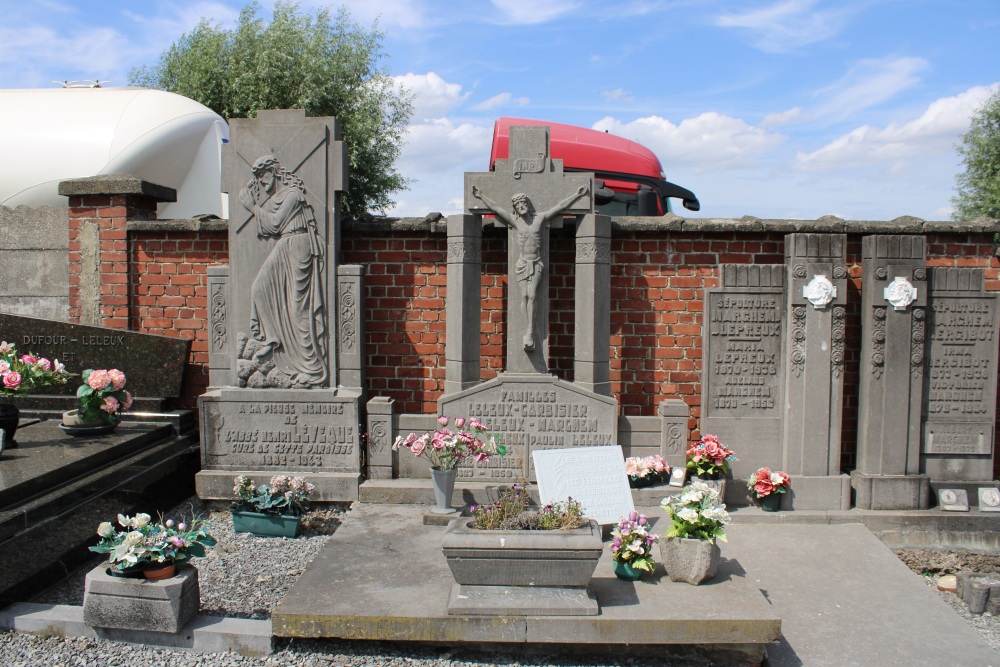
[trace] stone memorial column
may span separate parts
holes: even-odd
[[[926,242],[923,236],[897,235],[863,236],[862,243],[862,343],[860,375],[857,468],[852,474],[852,484],[856,493],[856,507],[863,509],[922,509],[929,505],[929,480],[920,470],[921,409],[923,396],[927,293]]]
[[[689,407],[683,399],[665,399],[658,405],[658,413],[661,419],[661,434],[660,455],[674,466],[681,465],[686,461],[689,427],[688,429]]]
[[[368,479],[392,479],[397,453],[392,449],[393,437],[393,399],[386,397],[375,397],[367,402],[367,426],[368,440],[367,445],[368,459],[367,463]]]
[[[996,486],[993,481],[998,348],[997,335],[1000,324],[996,293],[984,291],[984,271],[980,268],[937,267],[930,271],[930,301],[927,320],[927,360],[925,366],[921,470],[930,477],[932,487],[967,490],[970,500],[978,501],[978,487]]]
[[[365,319],[364,300],[364,267],[357,265],[341,265],[338,275],[337,300],[339,340],[337,347],[339,354],[339,386],[354,388],[364,396],[366,360],[363,353],[364,348],[363,343],[365,335],[364,323]]]
[[[611,396],[610,377],[610,246],[611,222],[609,216],[587,215],[582,217],[576,233],[575,332],[574,383],[593,392],[607,396]]]
[[[850,504],[850,484],[847,476],[840,473],[847,295],[846,234],[793,233],[786,236],[785,249],[788,290],[784,380],[784,420],[782,434],[782,469],[794,478],[794,507],[801,509],[848,509]]]
[[[480,216],[471,215],[448,216],[447,261],[446,336],[445,354],[446,360],[445,394],[452,394],[475,386],[480,380],[481,280],[481,266],[482,222]]]
[[[230,356],[228,333],[229,322],[227,316],[228,300],[229,265],[211,266],[207,268],[207,281],[209,310],[208,314],[209,326],[209,382],[212,387],[232,386],[233,382],[231,374],[232,362]]]

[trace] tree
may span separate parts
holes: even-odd
[[[408,182],[393,166],[403,146],[403,137],[412,108],[412,94],[398,87],[382,67],[381,33],[375,23],[369,31],[351,22],[348,10],[342,7],[333,19],[329,10],[319,10],[314,17],[299,13],[297,3],[277,1],[270,24],[259,18],[256,1],[242,9],[235,29],[229,30],[204,19],[161,54],[158,65],[133,68],[129,75],[130,84],[171,91],[200,102],[226,119],[254,116],[261,109],[303,108],[309,116],[336,116],[341,123],[343,139],[350,155],[350,190],[343,199],[343,215],[356,218],[367,212],[382,212],[394,203],[389,195],[404,188]]]
[[[957,220],[970,220],[983,216],[1000,219],[1000,90],[996,90],[972,116],[970,129],[963,137],[957,149],[966,169],[956,177],[957,196],[951,200],[955,206],[953,217]]]

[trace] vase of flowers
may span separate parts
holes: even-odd
[[[113,431],[120,424],[121,414],[131,408],[133,401],[132,395],[125,389],[126,375],[117,369],[88,369],[82,372],[83,383],[77,390],[80,408],[63,413],[61,428],[69,434],[77,436],[92,436]]]
[[[612,542],[610,546],[614,572],[618,578],[630,581],[638,580],[644,572],[651,572],[656,568],[652,550],[659,537],[648,532],[646,516],[633,511],[626,517],[622,517],[612,531]]]
[[[764,512],[775,512],[779,511],[782,496],[790,486],[790,480],[788,475],[781,471],[772,471],[767,467],[762,467],[749,476],[747,483],[748,492]]]
[[[67,380],[72,374],[67,372],[64,365],[58,360],[49,360],[31,353],[19,354],[14,344],[4,341],[0,343],[0,455],[7,448],[17,447],[14,438],[19,422],[19,410],[13,399],[20,395],[48,387],[66,384]]]
[[[250,533],[260,536],[287,537],[292,538],[299,536],[301,528],[301,517],[308,509],[308,497],[316,488],[302,477],[290,477],[286,475],[276,475],[271,478],[268,484],[254,485],[253,480],[245,476],[235,477],[234,493],[236,498],[230,508],[235,533]]]
[[[691,476],[699,479],[713,487],[719,492],[720,498],[725,498],[725,488],[726,476],[730,473],[731,463],[738,460],[733,451],[721,443],[715,435],[707,434],[687,450],[686,468],[690,471]]]
[[[671,526],[664,534],[661,544],[661,556],[668,575],[672,581],[681,581],[694,585],[700,584],[714,576],[717,570],[720,554],[717,540],[726,541],[724,528],[731,520],[718,491],[700,480],[696,480],[682,493],[664,499],[661,504],[671,522]]]
[[[640,488],[663,483],[670,474],[671,469],[668,463],[659,454],[645,457],[628,457],[625,461],[625,466],[631,488]]]
[[[174,576],[177,565],[195,557],[204,557],[206,548],[216,545],[216,540],[206,531],[204,520],[194,517],[189,524],[168,519],[162,522],[152,522],[149,514],[140,513],[133,517],[119,514],[117,518],[118,529],[110,522],[102,522],[98,527],[97,532],[101,539],[97,545],[89,547],[91,551],[109,555],[108,574],[121,577],[159,579]]]
[[[493,435],[489,435],[481,422],[475,418],[468,419],[460,417],[453,420],[446,416],[440,416],[438,420],[439,428],[432,432],[427,432],[420,436],[412,433],[405,438],[398,437],[392,446],[394,450],[404,447],[418,457],[422,456],[430,462],[436,505],[433,511],[437,513],[454,513],[451,503],[458,466],[463,460],[472,459],[476,462],[487,461],[492,455],[502,456],[506,454],[506,447]],[[458,430],[452,431],[449,427],[450,423]]]

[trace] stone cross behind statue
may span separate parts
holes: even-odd
[[[562,161],[549,159],[549,128],[542,126],[510,128],[510,158],[497,160],[494,173],[465,173],[465,206],[469,213],[495,215],[495,224],[507,226],[509,230],[508,252],[507,373],[548,373],[547,346],[549,250],[549,228],[562,226],[563,215],[579,215],[593,212],[593,174],[567,174],[562,172]]]

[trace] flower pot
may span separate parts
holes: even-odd
[[[777,512],[780,510],[781,494],[773,493],[766,496],[759,498],[758,502],[761,509],[766,512]]]
[[[636,581],[640,579],[644,571],[633,567],[629,563],[622,561],[613,561],[613,571],[618,578],[627,581]]]
[[[663,482],[663,478],[661,474],[657,473],[651,473],[643,477],[629,476],[629,486],[632,488],[643,488],[656,485]]]
[[[176,574],[176,566],[174,562],[168,563],[157,563],[148,565],[142,570],[143,578],[150,580],[160,580],[172,577]]]
[[[105,573],[112,577],[128,579],[140,579],[144,578],[143,566],[139,564],[120,569],[110,566],[105,569]]]
[[[12,403],[0,403],[0,455],[6,448],[12,448],[17,446],[14,438],[19,422],[19,410],[17,406]]]
[[[436,513],[452,513],[455,511],[451,505],[457,473],[457,469],[453,468],[449,470],[440,470],[435,468],[431,468],[432,479],[436,505],[432,511]]]
[[[301,527],[299,517],[245,511],[231,510],[234,532],[239,533],[251,533],[259,536],[272,537],[284,537],[293,538],[299,535]]]
[[[110,424],[104,421],[94,421],[88,422],[83,419],[79,413],[79,410],[74,409],[63,413],[62,422],[59,427],[69,435],[80,437],[92,437],[113,432],[118,426],[117,420]]]
[[[716,574],[720,557],[720,549],[714,540],[705,540],[671,537],[660,540],[661,555],[665,569],[671,581],[688,583],[694,585],[698,585],[711,578]]]

